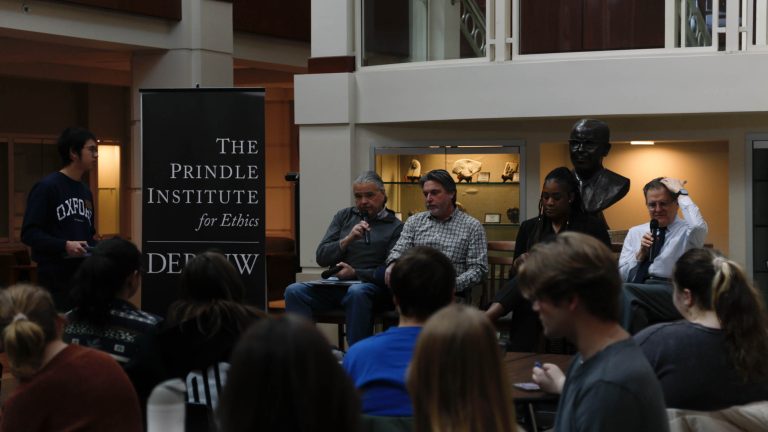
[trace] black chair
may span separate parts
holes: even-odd
[[[339,308],[313,314],[313,319],[316,323],[333,324],[337,326],[337,341],[339,349],[343,349],[345,345],[345,341],[346,331],[345,332],[346,318],[345,311]],[[396,310],[387,310],[374,313],[374,325],[381,325],[384,331],[389,328],[398,324],[399,319],[399,315]],[[278,300],[270,301],[268,305],[268,311],[270,314],[274,313],[278,314],[285,313],[285,300]]]
[[[482,309],[486,309],[494,299],[497,291],[502,288],[507,278],[514,261],[513,255],[515,247],[515,241],[488,241],[488,259],[489,271],[483,289],[480,301],[480,305]]]

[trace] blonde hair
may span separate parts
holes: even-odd
[[[407,378],[407,386],[412,397],[414,408],[414,432],[459,432],[480,431],[487,432],[515,430],[515,411],[507,375],[502,362],[502,357],[493,326],[483,313],[476,309],[460,305],[451,305],[438,312],[429,319],[421,332]]]
[[[41,367],[45,348],[47,344],[57,338],[56,322],[57,314],[54,304],[50,295],[46,290],[36,286],[24,284],[19,284],[0,291],[0,321],[2,325],[2,338],[4,347],[8,357],[11,371],[17,378],[28,378],[34,375]]]

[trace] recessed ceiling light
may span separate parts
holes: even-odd
[[[638,140],[636,141],[634,140],[629,143],[632,145],[654,145],[655,143],[655,141],[646,141]]]

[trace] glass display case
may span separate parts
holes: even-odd
[[[522,212],[521,204],[525,202],[522,196],[524,189],[521,184],[524,179],[523,170],[522,145],[512,144],[455,145],[449,144],[374,147],[375,171],[383,178],[388,198],[388,207],[398,213],[403,221],[414,214],[425,210],[424,198],[418,180],[419,176],[433,169],[446,169],[457,182],[457,203],[465,212],[479,220],[485,228],[488,240],[515,240]]]

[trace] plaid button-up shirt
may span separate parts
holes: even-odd
[[[441,221],[433,217],[428,211],[419,213],[408,218],[405,223],[400,237],[387,258],[387,265],[397,259],[408,249],[415,246],[427,246],[437,249],[447,256],[452,262],[457,275],[456,286],[456,291],[460,292],[481,282],[488,270],[487,257],[487,243],[484,229],[479,221],[460,210],[456,209],[448,219]]]

